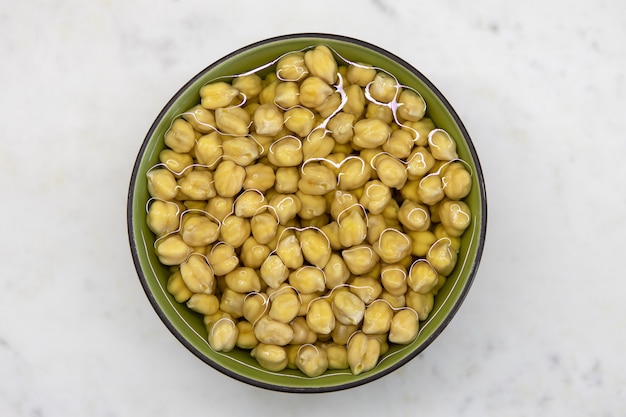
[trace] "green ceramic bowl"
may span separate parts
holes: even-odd
[[[437,337],[453,318],[467,294],[476,274],[484,244],[487,217],[485,188],[478,156],[468,134],[461,121],[449,103],[433,84],[408,63],[387,51],[362,41],[341,36],[314,33],[289,35],[264,40],[242,48],[213,63],[185,84],[164,107],[149,130],[140,148],[133,170],[129,189],[127,210],[129,239],[133,260],[141,283],[150,302],[165,325],[182,344],[205,363],[224,374],[251,385],[277,391],[306,393],[336,391],[361,385],[373,381],[394,371],[418,355]],[[419,91],[427,102],[427,114],[437,126],[444,129],[456,140],[459,157],[468,163],[472,171],[472,190],[466,201],[471,208],[473,217],[470,227],[463,236],[457,266],[435,298],[435,305],[428,319],[421,323],[418,337],[410,345],[394,346],[384,355],[374,370],[354,376],[348,371],[328,371],[320,377],[309,378],[297,371],[270,372],[262,369],[247,351],[234,350],[228,353],[219,353],[212,350],[207,341],[207,333],[201,317],[175,301],[165,288],[169,274],[168,269],[159,263],[154,250],[155,237],[146,225],[146,204],[149,198],[146,176],[147,171],[158,162],[158,154],[164,147],[163,137],[173,118],[198,102],[199,90],[202,85],[218,77],[242,73],[261,66],[288,52],[319,44],[325,44],[350,61],[363,62],[382,68],[395,75],[400,82]]]

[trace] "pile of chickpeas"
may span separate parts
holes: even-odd
[[[469,207],[463,200],[471,190],[471,171],[457,155],[455,140],[426,116],[426,102],[416,90],[400,85],[393,75],[369,65],[343,60],[325,45],[285,54],[272,63],[270,72],[255,71],[210,82],[200,89],[199,103],[173,120],[164,138],[166,148],[159,154],[160,162],[148,171],[147,225],[156,236],[155,250],[161,263],[171,268],[166,288],[175,299],[204,317],[209,343],[214,351],[227,352],[236,348],[248,350],[263,368],[276,372],[287,368],[298,369],[311,378],[331,369],[348,369],[356,375],[373,369],[392,344],[408,344],[417,337],[420,324],[432,311],[434,298],[456,265],[461,236],[472,220]]]

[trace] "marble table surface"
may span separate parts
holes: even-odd
[[[316,415],[330,411],[337,416],[557,416],[616,417],[626,415],[625,248],[626,176],[624,169],[626,118],[626,17],[621,0],[571,1],[405,0],[256,2],[69,0],[0,3],[0,167],[1,213],[0,344],[0,416],[85,416]],[[245,385],[206,366],[183,347],[157,318],[137,279],[129,252],[125,214],[129,178],[138,148],[154,118],[180,86],[206,66],[235,49],[264,38],[296,32],[330,32],[362,39],[399,55],[419,69],[446,95],[464,122],[481,157],[488,192],[489,218],[487,242],[477,280],[455,319],[432,345],[402,369],[373,383],[342,392],[320,395],[279,394]]]

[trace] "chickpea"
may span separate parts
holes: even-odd
[[[256,241],[253,236],[249,236],[244,242],[241,248],[240,260],[243,266],[251,268],[256,269],[260,268],[269,255],[270,251],[269,247]]]
[[[313,162],[303,165],[301,169],[301,176],[298,182],[298,189],[305,194],[316,195],[323,195],[336,189],[337,183],[336,177],[332,170],[318,163]]]
[[[355,84],[361,87],[365,87],[366,86],[373,81],[376,75],[376,69],[368,65],[360,63],[356,63],[349,65],[346,76],[348,80],[351,84]]]
[[[294,167],[300,165],[303,159],[303,145],[299,138],[292,136],[284,136],[276,141],[270,146],[268,154],[268,161],[277,167]]]
[[[166,148],[159,153],[159,159],[164,166],[171,172],[174,173],[176,178],[178,178],[188,170],[193,163],[193,159],[190,154],[184,153],[178,153]]]
[[[381,278],[381,283],[384,289],[393,296],[399,296],[405,294],[407,289],[407,272],[403,265],[399,264],[389,264],[382,267],[380,276]]]
[[[287,224],[288,222],[296,217],[301,208],[301,202],[295,194],[275,194],[269,201],[269,206],[272,207],[273,211],[276,215],[279,223],[283,225]]]
[[[347,144],[352,138],[354,133],[353,128],[356,119],[355,115],[348,112],[339,112],[328,121],[327,127],[330,131],[331,136],[334,138],[337,144]]]
[[[168,170],[164,168],[151,169],[147,174],[147,185],[149,193],[152,197],[163,200],[171,200],[175,198],[177,194],[179,186],[178,185],[175,176]]]
[[[300,191],[297,191],[296,194],[301,203],[301,208],[298,214],[300,218],[305,220],[309,220],[317,218],[321,216],[326,212],[327,206],[326,200],[323,196],[311,195],[306,194]]]
[[[235,269],[239,265],[239,260],[232,246],[224,242],[220,242],[212,246],[211,250],[207,252],[206,256],[209,263],[212,266],[214,274],[218,276],[223,276]]]
[[[421,293],[415,292],[409,289],[406,294],[406,305],[417,313],[420,321],[426,320],[432,310],[434,303],[434,297],[432,293],[423,294]]]
[[[249,165],[245,167],[246,175],[243,184],[243,189],[246,190],[254,189],[263,192],[267,191],[274,186],[275,176],[274,170],[270,166],[256,163],[258,164]]]
[[[367,209],[370,214],[380,214],[385,209],[392,199],[391,191],[389,187],[378,180],[371,180],[364,185],[363,192],[359,201],[362,206]]]
[[[338,250],[343,248],[339,240],[339,226],[336,221],[332,221],[327,224],[321,227],[320,229],[328,238],[330,242],[331,248],[334,250]]]
[[[368,219],[368,226],[367,243],[371,245],[375,244],[379,239],[384,230],[389,227],[386,220],[382,214],[369,214]]]
[[[367,236],[367,224],[365,219],[360,212],[355,210],[349,212],[346,216],[342,217],[340,223],[338,218],[339,228],[339,240],[343,247],[351,247],[359,245],[364,241]]]
[[[390,155],[396,158],[404,159],[409,157],[413,149],[414,144],[413,142],[413,138],[410,132],[402,129],[397,129],[392,132],[388,140],[382,145],[382,149]]]
[[[160,262],[164,265],[180,265],[186,260],[191,253],[191,248],[185,243],[180,235],[176,234],[171,234],[165,236],[157,241],[155,249]]]
[[[351,336],[356,333],[359,329],[359,325],[346,325],[336,320],[336,324],[331,334],[333,342],[339,345],[347,345],[348,342]]]
[[[305,260],[319,269],[325,268],[331,256],[331,249],[329,240],[319,229],[311,228],[302,231],[299,237],[302,253]]]
[[[260,276],[267,285],[272,288],[278,288],[282,283],[286,281],[289,276],[289,270],[278,255],[271,255],[262,263],[260,270]]]
[[[193,170],[179,180],[178,181],[178,189],[185,195],[186,199],[201,201],[207,200],[215,196],[216,192],[213,181],[213,177],[210,171],[198,170]]]
[[[303,316],[295,317],[291,323],[294,332],[294,336],[291,342],[292,345],[312,344],[317,341],[317,334],[309,329],[308,325],[306,324],[306,320]]]
[[[221,133],[232,135],[243,136],[248,135],[251,122],[251,117],[242,107],[229,107],[227,108],[219,108],[215,110],[215,117],[217,126]]]
[[[212,294],[215,289],[215,281],[212,269],[207,263],[204,257],[196,255],[197,256],[190,256],[188,260],[180,264],[180,274],[188,289],[194,293]]]
[[[382,103],[389,103],[395,98],[398,93],[399,87],[397,80],[385,72],[380,71],[376,73],[374,78],[366,87],[366,97],[368,93],[375,100]]]
[[[267,294],[261,293],[250,293],[244,296],[242,305],[241,310],[243,318],[253,325],[262,317],[265,315],[269,307],[269,303]]]
[[[309,74],[309,70],[306,66],[304,58],[304,53],[300,52],[292,52],[280,58],[277,64],[276,75],[280,80],[287,81],[293,81],[295,82],[301,80]]]
[[[251,356],[255,358],[262,367],[273,372],[278,372],[283,370],[287,367],[288,361],[285,347],[271,344],[260,343],[251,350]]]
[[[351,370],[354,375],[358,375],[364,372],[372,370],[376,365],[380,356],[380,350],[381,346],[379,340],[373,337],[367,335],[361,332],[356,332],[349,340],[347,350],[347,359]]]
[[[191,247],[195,247],[206,246],[216,241],[219,236],[219,225],[206,216],[202,215],[186,215],[183,219],[181,230],[181,237],[186,244]]]
[[[350,367],[347,360],[347,347],[336,343],[326,343],[322,345],[322,347],[326,353],[328,361],[328,369],[346,369]]]
[[[449,161],[458,157],[456,150],[456,143],[444,129],[433,129],[428,136],[428,141],[433,157],[438,160]]]
[[[456,265],[457,259],[457,252],[451,248],[451,239],[443,238],[438,240],[432,245],[427,254],[426,258],[433,268],[440,274],[447,277],[452,271]]]
[[[335,317],[333,313],[331,304],[324,298],[318,298],[308,303],[308,310],[306,314],[306,323],[311,330],[319,335],[330,335],[335,326]]]
[[[253,331],[253,327],[251,323],[245,320],[239,320],[236,324],[238,332],[238,336],[236,342],[236,346],[242,349],[246,349],[248,350],[252,349],[260,343],[256,338]]]
[[[440,223],[435,226],[433,233],[434,235],[433,244],[437,240],[444,238],[448,239],[450,242],[450,248],[456,252],[460,251],[461,241],[460,237],[456,237],[449,234],[443,224]]]
[[[417,337],[419,329],[419,318],[416,312],[408,308],[404,308],[396,312],[392,320],[389,332],[389,341],[393,343],[402,344],[407,344],[413,341]]]
[[[406,121],[404,123],[405,129],[409,131],[416,136],[414,140],[416,146],[426,146],[428,143],[428,137],[430,132],[435,129],[435,126],[431,119],[426,117],[424,117],[418,121],[414,122]]]
[[[216,131],[215,131],[198,138],[194,149],[194,153],[199,164],[209,166],[207,167],[212,167],[219,161],[220,161],[223,155],[223,137]]]
[[[298,168],[294,167],[281,167],[276,170],[276,177],[275,182],[274,189],[277,193],[286,194],[292,194],[298,191],[298,183],[300,176]]]
[[[396,228],[388,228],[383,231],[378,240],[373,246],[373,248],[383,262],[388,263],[395,263],[399,262],[404,258],[410,255],[412,247],[411,238]]]
[[[412,250],[411,254],[414,256],[425,257],[433,243],[438,239],[433,232],[427,230],[420,232],[408,231],[407,233],[412,241]]]
[[[263,212],[255,215],[250,220],[251,234],[257,242],[261,244],[266,245],[273,241],[276,238],[278,229],[278,220],[269,212]]]
[[[380,295],[379,299],[386,301],[393,309],[405,308],[406,304],[406,300],[405,293],[398,295],[392,295],[387,290],[383,290]]]
[[[458,237],[462,235],[471,222],[471,212],[469,207],[465,202],[449,200],[442,203],[438,210],[441,223],[447,233],[454,237]]]
[[[304,260],[299,240],[293,232],[290,231],[281,236],[276,249],[276,253],[280,258],[286,267],[293,269],[299,269],[303,264]]]
[[[216,168],[214,175],[214,182],[215,188],[218,194],[223,197],[232,197],[236,195],[241,191],[246,175],[245,169],[234,162],[229,160],[222,160]]]
[[[431,292],[438,282],[438,273],[425,259],[418,259],[412,265],[407,280],[408,285],[414,292],[425,293]]]
[[[419,179],[432,169],[435,164],[435,160],[431,153],[425,148],[420,146],[415,148],[411,153],[407,160],[407,169],[408,175],[410,179]]]
[[[370,165],[366,163],[363,159],[357,156],[350,156],[344,160],[338,170],[337,176],[338,186],[339,190],[353,190],[362,187],[367,183],[371,176],[372,172]]]
[[[378,298],[382,291],[382,286],[379,280],[371,277],[365,276],[358,276],[349,281],[350,287],[350,291],[356,295],[367,305],[368,305]]]
[[[271,305],[268,314],[269,317],[274,320],[285,323],[291,323],[297,316],[300,310],[301,304],[299,296],[294,291],[278,291],[270,296]]]
[[[227,217],[233,213],[234,201],[233,197],[227,197],[215,196],[209,200],[204,209],[209,216],[217,222],[221,222]]]
[[[180,219],[180,208],[176,203],[157,200],[153,200],[150,204],[147,215],[147,225],[152,232],[159,237],[179,229]]]
[[[248,100],[256,98],[259,94],[262,89],[263,85],[263,80],[256,74],[248,74],[236,77],[232,82],[232,87],[236,88],[238,91],[246,96]]]
[[[306,375],[310,377],[316,377],[325,372],[328,368],[328,359],[326,351],[310,344],[301,346],[298,350],[296,361],[297,368],[303,372]]]
[[[322,270],[312,266],[302,266],[289,274],[288,280],[290,285],[294,287],[300,294],[309,294],[325,290],[325,277]]]
[[[290,343],[293,338],[294,334],[293,330],[290,325],[273,319],[268,315],[260,317],[254,325],[254,333],[259,342],[266,344],[272,344],[280,346],[284,346]]]
[[[272,80],[266,80],[264,86],[259,95],[258,100],[260,105],[267,104],[273,104],[275,100],[276,89],[280,81],[276,79]]]
[[[166,287],[168,292],[172,295],[177,302],[181,303],[185,302],[191,298],[194,294],[187,288],[183,280],[179,270],[174,271],[176,272],[171,273],[168,279]]]
[[[208,340],[210,345],[213,350],[221,352],[228,352],[234,348],[236,344],[238,336],[238,328],[233,320],[225,317],[219,320],[211,326],[208,336]]]
[[[318,77],[328,84],[333,84],[337,78],[338,67],[334,57],[330,49],[324,45],[319,45],[314,48],[305,52],[304,57],[304,61],[312,76],[306,79],[303,83],[309,79],[314,77]]]
[[[214,110],[228,106],[239,95],[239,91],[231,85],[225,82],[215,82],[204,85],[200,90],[201,103],[202,107],[210,110]]]
[[[427,231],[431,224],[431,221],[428,209],[423,205],[414,202],[410,200],[405,200],[400,207],[398,211],[398,219],[407,230],[414,231]]]
[[[232,215],[230,215],[223,220],[220,231],[220,239],[221,241],[230,245],[234,248],[238,248],[242,246],[246,239],[250,236],[251,228],[249,220],[245,218]]]
[[[314,110],[318,113],[321,118],[326,119],[330,117],[338,111],[342,109],[342,103],[343,97],[339,92],[335,92],[326,98],[326,100],[320,105],[315,107]]]
[[[224,140],[222,144],[223,156],[225,159],[229,159],[233,161],[238,165],[245,167],[251,164],[259,158],[259,153],[258,144],[253,139],[243,136],[238,137],[232,137]]]
[[[306,160],[316,158],[326,158],[331,153],[335,146],[335,142],[328,130],[317,128],[311,131],[302,144],[302,148],[303,158]]]
[[[368,245],[364,244],[345,249],[341,252],[344,262],[352,274],[357,275],[362,275],[371,271],[379,261],[379,255]]]
[[[350,271],[341,256],[335,253],[332,253],[329,258],[328,262],[324,268],[324,274],[326,278],[326,285],[325,283],[327,289],[332,289],[338,286],[346,283],[350,276]]]
[[[276,84],[274,103],[279,106],[283,109],[289,109],[296,106],[300,104],[299,94],[300,95],[299,89],[299,85],[295,82],[291,81],[287,81]]]
[[[371,119],[361,119],[354,124],[354,134],[352,140],[354,145],[360,148],[372,149],[383,145],[387,141],[391,134],[391,130],[390,126],[381,120],[376,118]]]
[[[305,137],[310,133],[314,126],[315,122],[315,116],[311,111],[304,107],[294,107],[284,112],[283,122],[285,127],[300,137]]]
[[[350,291],[342,291],[337,293],[332,302],[332,309],[337,321],[345,325],[359,325],[363,319],[365,311],[365,305],[359,297]]]
[[[232,290],[240,293],[257,292],[261,291],[261,281],[255,270],[249,267],[239,267],[225,275],[226,285]]]
[[[216,130],[216,127],[214,113],[198,104],[194,106],[181,115],[196,131],[203,133],[209,133]]]
[[[377,299],[377,300],[368,305],[364,313],[363,319],[362,332],[369,335],[377,334],[378,335],[387,333],[390,328],[394,314],[393,310],[387,302],[383,300]]]
[[[325,196],[330,200],[330,215],[339,222],[340,218],[344,217],[353,212],[362,212],[363,210],[359,205],[359,200],[354,192],[350,191],[337,190],[333,193],[330,193]]]
[[[196,137],[192,125],[183,119],[179,118],[174,120],[170,128],[166,133],[164,141],[167,146],[177,153],[188,153],[194,146]]]
[[[394,115],[393,112],[389,106],[385,104],[386,105],[377,104],[379,103],[370,102],[367,106],[365,110],[365,119],[378,119],[388,125],[392,123]]]
[[[236,291],[235,291],[228,287],[221,290],[220,305],[220,310],[231,315],[233,317],[238,318],[243,317],[243,306],[246,298],[246,294]]]
[[[397,114],[401,119],[415,122],[421,120],[424,116],[426,108],[426,103],[422,96],[414,90],[404,89],[400,94],[398,101],[398,107]]]
[[[407,169],[401,161],[394,157],[388,154],[381,153],[371,161],[377,173],[379,180],[390,188],[401,189],[405,184],[408,178],[407,173]]]
[[[195,293],[190,296],[186,303],[187,307],[194,311],[204,315],[211,315],[217,313],[219,309],[219,299],[213,294]]]
[[[466,197],[471,190],[472,180],[470,172],[466,169],[462,163],[458,162],[454,162],[446,167],[442,177],[443,190],[447,198],[454,200],[460,200]]]
[[[343,109],[342,110],[346,113],[351,115],[355,118],[360,118],[363,114],[365,110],[366,106],[366,98],[362,87],[353,83],[345,88],[345,92],[347,101]]]
[[[429,174],[421,179],[418,184],[418,188],[417,192],[419,200],[425,204],[430,205],[436,204],[442,200],[445,196],[443,184],[442,179],[439,175],[433,174]]]
[[[256,190],[244,190],[237,198],[234,202],[234,214],[238,217],[251,218],[265,210],[267,206],[267,202],[264,195],[260,192]]]

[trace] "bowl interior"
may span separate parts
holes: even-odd
[[[281,391],[298,392],[322,392],[357,386],[387,374],[413,358],[434,340],[456,312],[469,289],[481,256],[486,224],[486,203],[482,172],[472,143],[462,124],[441,93],[421,74],[408,64],[386,51],[360,41],[332,35],[304,34],[276,38],[254,44],[233,53],[205,69],[182,88],[165,107],[152,126],[141,148],[133,171],[128,198],[128,224],[132,255],[143,287],[157,313],[169,329],[191,352],[216,369],[230,376],[253,385]],[[264,370],[248,352],[236,350],[228,353],[220,353],[212,350],[207,341],[207,333],[201,316],[191,311],[184,305],[176,302],[166,289],[169,270],[160,264],[154,250],[155,237],[146,225],[146,203],[148,199],[146,172],[158,162],[158,154],[164,147],[163,137],[173,118],[198,103],[200,87],[215,78],[244,72],[261,66],[288,52],[324,43],[347,60],[367,63],[384,69],[395,75],[400,82],[419,91],[427,102],[427,116],[433,120],[436,126],[444,129],[456,140],[459,156],[470,165],[472,172],[472,191],[465,200],[471,208],[473,217],[470,227],[463,236],[457,266],[435,299],[435,304],[427,321],[421,323],[419,335],[410,345],[393,346],[374,370],[354,377],[349,371],[329,371],[317,378],[304,377],[300,372],[288,370],[277,373]]]

